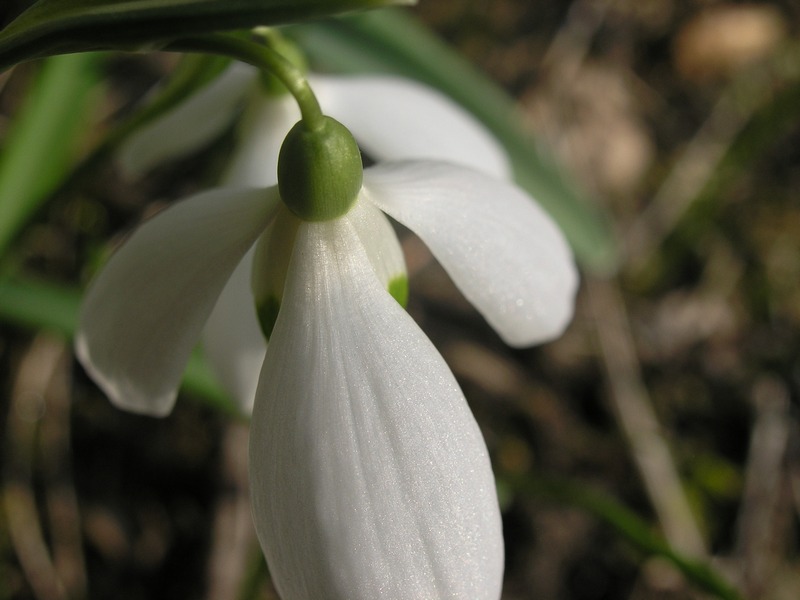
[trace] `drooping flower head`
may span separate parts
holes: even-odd
[[[321,147],[302,159],[307,143],[281,157],[281,185],[265,188],[231,188],[209,191],[174,205],[141,226],[98,275],[85,299],[76,343],[79,358],[116,405],[140,412],[165,415],[172,408],[183,368],[226,285],[236,280],[245,255],[252,256],[252,287],[262,331],[269,336],[252,414],[250,465],[255,525],[275,583],[284,600],[326,598],[499,598],[502,580],[503,550],[500,517],[487,450],[461,391],[439,354],[388,290],[405,275],[399,244],[385,213],[419,234],[465,295],[508,343],[520,346],[550,339],[562,331],[571,316],[577,278],[568,246],[551,220],[516,186],[465,167],[429,159],[380,163],[361,172],[360,164],[329,169],[337,160],[324,158],[329,139]]]
[[[411,80],[387,75],[353,76],[327,76],[310,73],[309,80],[326,111],[352,131],[359,144],[374,160],[387,161],[430,159],[464,165],[502,179],[511,179],[511,165],[502,147],[473,117],[440,93]],[[237,187],[264,186],[276,184],[278,155],[283,138],[301,115],[291,96],[263,87],[256,68],[236,62],[226,72],[179,107],[137,133],[122,149],[121,162],[124,171],[133,177],[165,159],[173,158],[207,142],[227,128],[239,109],[243,114],[239,128],[239,142],[223,179],[224,185]],[[226,285],[208,319],[202,336],[205,353],[215,374],[245,413],[251,412],[259,373],[266,349],[265,339],[259,328],[251,287],[254,251],[244,257]],[[401,297],[406,282],[405,263],[399,246],[384,242],[383,277],[398,286],[395,295]],[[371,219],[370,227],[387,231],[374,238],[394,240],[390,225],[380,211],[361,210],[361,218]],[[277,224],[272,229],[285,236],[286,227]],[[268,296],[264,288],[255,291],[259,298]],[[274,253],[283,247],[273,241]],[[530,340],[530,344],[541,342],[544,338]],[[283,285],[278,275],[274,285]]]

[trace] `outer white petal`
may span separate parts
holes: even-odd
[[[239,261],[269,221],[278,201],[277,189],[221,189],[201,194],[173,206],[142,225],[114,255],[92,284],[82,304],[76,340],[78,357],[87,370],[115,404],[129,410],[156,415],[167,414],[172,408],[181,376],[191,351],[218,296]]]
[[[219,297],[206,323],[202,336],[205,355],[211,368],[225,389],[232,395],[243,414],[249,414],[252,410],[259,373],[266,353],[266,342],[256,317],[254,300],[250,285],[254,249],[251,249],[236,268]]]
[[[548,215],[519,188],[468,169],[443,163],[410,161],[373,167],[365,171],[363,194],[380,208],[419,235],[459,288],[507,343],[513,346],[525,346],[555,338],[561,334],[572,317],[578,278],[571,251],[560,231]]]
[[[501,178],[511,179],[510,161],[502,147],[483,125],[465,110],[441,93],[409,79],[386,76],[338,77],[314,75],[309,78],[324,111],[341,122],[350,129],[364,150],[380,161],[411,159],[436,159],[466,165]]]
[[[140,129],[120,148],[119,159],[124,173],[131,178],[139,176],[154,166],[167,159],[176,158],[199,148],[221,133],[232,121],[238,105],[242,104],[249,88],[253,87],[257,72],[253,67],[235,62],[229,69],[204,88],[174,109]]]
[[[255,526],[278,590],[284,600],[354,600],[433,599],[496,600],[500,593],[503,565],[502,532],[492,473],[481,434],[450,371],[407,313],[382,289],[350,224],[344,220],[301,226],[288,277],[284,303],[269,346],[257,394],[251,428],[250,467]]]

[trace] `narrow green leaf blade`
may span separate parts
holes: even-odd
[[[415,0],[39,0],[0,32],[0,70],[22,61],[54,54],[71,53],[91,50],[130,49],[144,50],[178,37],[188,36],[291,22],[389,5],[410,4]]]
[[[0,278],[0,319],[31,329],[44,329],[68,337],[72,337],[76,324],[81,295],[78,290],[36,281],[14,281]]]
[[[531,193],[559,224],[571,243],[579,260],[586,269],[598,274],[606,274],[616,269],[618,262],[618,251],[608,218],[572,185],[550,157],[546,156],[522,126],[514,102],[503,90],[408,15],[396,10],[383,10],[338,20],[292,26],[287,30],[304,48],[317,68],[353,73],[390,72],[419,80],[441,90],[469,110],[491,130],[503,144],[511,157],[517,182]]]
[[[98,56],[91,54],[55,57],[45,62],[21,109],[15,118],[0,150],[0,256],[4,255],[11,241],[48,196],[57,186],[74,163],[75,151],[86,128],[93,90],[98,84]]]

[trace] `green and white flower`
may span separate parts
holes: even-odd
[[[325,111],[352,131],[360,146],[376,160],[431,159],[463,164],[503,179],[511,179],[511,169],[507,156],[496,140],[472,116],[439,92],[408,79],[383,75],[341,77],[310,74],[310,82]],[[120,160],[124,172],[133,177],[164,161],[194,150],[221,134],[238,114],[243,113],[238,129],[238,144],[223,179],[223,185],[241,187],[272,185],[277,182],[276,165],[281,144],[286,134],[301,116],[296,104],[289,94],[276,94],[262,84],[256,68],[235,62],[227,71],[180,106],[141,130],[122,149]],[[253,255],[250,251],[235,270],[208,320],[202,337],[205,354],[216,376],[246,414],[251,411],[260,369],[266,350],[265,340],[259,327],[250,284]],[[387,242],[387,282],[393,277],[401,292],[405,276],[405,265],[401,251]],[[391,228],[381,214],[372,218],[374,227]]]
[[[274,578],[283,598],[498,598],[503,570],[502,534],[491,469],[482,437],[454,378],[430,342],[386,289],[396,258],[378,209],[388,213],[422,237],[462,290],[509,344],[525,345],[559,335],[571,317],[576,276],[568,248],[552,221],[515,186],[462,167],[428,161],[389,163],[367,169],[356,207],[339,219],[320,223],[298,222],[285,270],[285,286],[256,392],[251,431],[251,476],[256,526]],[[112,258],[94,282],[84,302],[77,339],[78,357],[117,406],[139,412],[163,416],[171,410],[184,367],[222,290],[237,265],[255,242],[269,248],[268,232],[273,221],[295,219],[283,209],[276,186],[268,189],[220,189],[180,202],[142,225]],[[278,261],[270,267],[278,274],[285,266]]]
[[[430,159],[387,161],[366,169],[352,206],[333,218],[319,222],[299,219],[278,187],[231,187],[208,191],[173,205],[138,228],[95,279],[84,300],[76,340],[77,354],[85,367],[118,407],[145,414],[165,415],[172,409],[185,365],[213,313],[242,306],[244,290],[253,289],[243,318],[227,321],[235,333],[251,320],[243,341],[258,337],[259,326],[270,338],[250,353],[235,348],[230,355],[262,361],[254,396],[250,449],[250,469],[255,526],[276,587],[284,600],[406,598],[498,599],[504,570],[502,530],[488,451],[459,387],[440,355],[399,303],[406,276],[399,244],[386,214],[418,234],[457,285],[507,343],[522,347],[559,336],[572,316],[577,277],[570,250],[555,224],[528,196],[511,183],[454,163]],[[260,146],[266,168],[246,169],[237,158],[231,168],[247,186],[274,169],[275,155],[266,150],[275,128],[251,129],[251,146]],[[246,388],[253,375],[232,372],[231,380]],[[402,134],[384,146],[387,155],[403,147]],[[228,335],[223,344],[237,344],[236,337]],[[220,316],[211,329],[226,326]]]

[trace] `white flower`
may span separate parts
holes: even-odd
[[[343,217],[320,223],[300,222],[282,203],[277,187],[223,187],[177,203],[142,225],[111,259],[88,290],[81,313],[75,348],[82,363],[118,407],[159,416],[170,412],[189,355],[207,325],[206,343],[220,327],[231,348],[232,381],[247,388],[256,368],[261,373],[254,396],[250,450],[250,470],[255,526],[276,586],[284,600],[440,598],[494,600],[500,596],[503,568],[502,530],[491,468],[483,439],[454,377],[422,331],[386,290],[406,275],[399,244],[385,213],[418,234],[468,298],[507,343],[520,347],[557,337],[571,318],[577,275],[568,246],[550,218],[514,185],[465,167],[434,160],[394,160],[366,169],[358,199]],[[253,127],[227,177],[232,184],[273,178],[277,144],[270,134],[287,126],[279,103],[250,110]],[[267,350],[259,335],[252,298],[242,299],[250,286],[267,323],[277,313]],[[406,148],[403,131],[374,153],[395,156]],[[428,127],[446,135],[445,119]],[[442,142],[437,153],[448,155],[453,148]],[[244,319],[223,318],[239,308]],[[252,160],[254,147],[260,148],[262,163]],[[255,338],[251,353],[241,350]]]
[[[451,373],[428,340],[386,290],[396,239],[387,242],[379,208],[411,228],[425,241],[459,287],[507,342],[522,346],[559,335],[570,318],[577,279],[569,249],[552,221],[516,187],[463,167],[429,161],[406,161],[367,168],[357,205],[343,217],[326,223],[295,222],[296,232],[288,258],[281,307],[263,365],[252,418],[251,474],[255,524],[275,582],[285,600],[300,598],[498,598],[503,570],[502,534],[491,469],[480,433]],[[118,407],[161,416],[172,408],[183,369],[221,290],[241,259],[260,236],[260,248],[270,249],[271,222],[292,219],[272,189],[220,189],[180,202],[143,224],[110,260],[91,286],[83,304],[76,344],[79,359]],[[285,271],[275,263],[265,279]]]
[[[310,74],[309,81],[324,110],[351,130],[361,146],[376,160],[435,159],[468,166],[503,179],[511,179],[511,167],[503,148],[472,116],[440,93],[411,80],[383,75],[348,77]],[[240,108],[244,112],[237,145],[222,184],[240,187],[273,185],[277,180],[276,169],[278,153],[284,137],[301,115],[291,95],[272,95],[260,85],[256,68],[235,62],[227,71],[180,106],[142,129],[121,149],[120,162],[128,176],[136,176],[164,160],[189,152],[208,142],[228,127]],[[244,413],[249,414],[252,409],[260,369],[266,350],[265,340],[258,325],[251,290],[252,253],[248,253],[231,277],[208,320],[202,337],[205,354],[214,373]],[[405,267],[400,248],[392,251],[393,259],[389,268],[395,277],[404,277]]]

